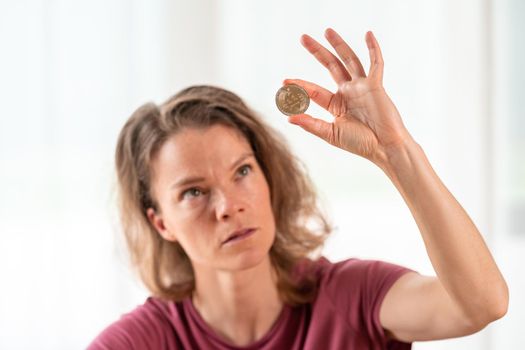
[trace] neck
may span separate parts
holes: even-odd
[[[212,329],[234,345],[241,346],[247,345],[261,338],[269,331],[281,312],[283,304],[278,295],[275,275],[268,255],[262,262],[252,268],[240,271],[228,272],[199,268],[195,268],[196,286],[192,300],[195,307],[201,316]]]

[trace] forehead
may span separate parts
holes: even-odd
[[[197,171],[210,166],[217,167],[227,167],[240,156],[245,153],[251,151],[251,147],[246,139],[238,130],[222,125],[214,125],[207,128],[198,129],[196,128],[187,128],[183,129],[178,133],[170,137],[163,145],[156,156],[154,162],[155,173],[161,177],[165,169],[174,176],[178,174],[185,174],[194,170]]]

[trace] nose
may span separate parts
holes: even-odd
[[[226,220],[237,214],[245,211],[245,206],[244,201],[240,197],[238,193],[234,193],[234,191],[222,191],[216,195],[216,216],[218,221]]]

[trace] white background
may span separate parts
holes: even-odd
[[[477,334],[464,338],[413,344],[415,349],[516,349],[524,347],[525,301],[525,276],[520,268],[525,265],[525,176],[523,98],[525,47],[522,35],[525,6],[520,0],[336,1],[99,1],[0,1],[0,349],[83,349],[106,325],[145,300],[147,293],[129,270],[121,243],[114,205],[113,155],[118,132],[129,115],[147,100],[160,103],[180,89],[193,84],[217,84],[237,93],[269,122],[285,134],[294,152],[305,162],[336,229],[324,252],[332,260],[354,257],[381,259],[404,265],[426,274],[435,274],[416,225],[400,194],[380,170],[368,161],[335,148],[289,124],[274,106],[274,95],[284,78],[305,78],[333,90],[335,86],[326,70],[299,44],[300,34],[307,33],[324,43],[323,32],[328,26],[337,30],[355,50],[368,71],[368,54],[363,35],[373,29],[382,47],[385,63],[385,87],[400,111],[406,126],[426,153],[438,175],[470,215],[485,238],[510,286],[509,314]],[[329,120],[327,113],[312,105],[308,113]]]

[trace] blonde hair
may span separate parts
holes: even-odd
[[[191,295],[195,287],[193,270],[190,260],[179,243],[170,242],[162,238],[149,221],[146,212],[148,208],[160,209],[151,191],[151,165],[156,153],[167,139],[187,127],[205,128],[215,124],[221,124],[238,130],[248,141],[265,176],[270,190],[271,204],[276,226],[276,237],[269,253],[277,278],[277,287],[282,301],[291,305],[306,303],[312,300],[316,291],[316,280],[313,274],[306,274],[304,278],[297,279],[294,272],[300,261],[310,261],[314,254],[320,252],[325,240],[332,229],[319,207],[314,187],[302,163],[291,153],[283,136],[264,122],[235,94],[222,88],[211,86],[191,86],[181,91],[159,106],[153,103],[148,103],[138,108],[126,122],[119,135],[116,151],[117,190],[120,218],[132,265],[137,271],[142,281],[152,294],[160,298],[178,301]]]

